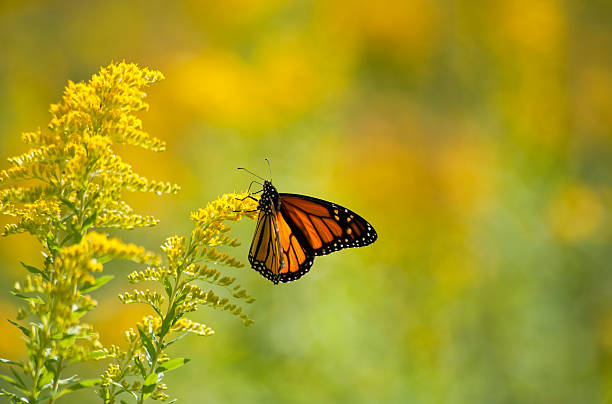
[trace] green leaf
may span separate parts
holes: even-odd
[[[28,296],[18,292],[10,291],[12,292],[8,292],[12,295],[28,301],[37,300],[38,300],[38,297],[32,296]]]
[[[96,386],[101,384],[101,379],[85,379],[87,380],[80,381],[69,386],[64,390],[68,390],[73,391],[83,388],[91,387]]]
[[[51,337],[56,340],[57,340],[58,345],[62,347],[67,349],[68,348],[74,344],[77,338],[77,334],[65,334],[61,335],[62,334],[55,336]]]
[[[12,373],[15,378],[15,379],[19,384],[19,385],[23,390],[21,391],[26,391],[27,389],[27,387],[23,380],[16,371],[12,368],[10,368],[11,373]]]
[[[148,375],[146,379],[145,378],[144,386],[148,386],[155,385],[159,382],[158,381],[159,376],[155,373],[152,373]]]
[[[173,323],[175,315],[175,312],[176,302],[171,308],[166,316],[163,321],[161,327],[160,334],[163,338],[168,332],[170,328]]]
[[[120,383],[113,381],[111,381],[111,385],[116,387],[120,389],[121,390],[118,394],[123,391],[127,392],[126,387]]]
[[[71,377],[63,379],[59,379],[58,384],[60,386],[62,386],[73,382],[76,380],[78,380],[78,376],[76,375],[71,376]]]
[[[149,304],[149,306],[161,317],[159,318],[163,318],[163,314],[159,308],[158,308],[153,304]],[[152,334],[154,341],[155,339],[155,338],[153,334]]]
[[[43,372],[42,371],[42,375],[38,380],[38,386],[39,390],[42,390],[42,387],[52,382],[52,381],[54,377],[54,373],[47,371]]]
[[[164,363],[157,367],[155,371],[156,373],[165,372],[178,368],[184,365],[190,361],[190,359],[184,358],[177,358],[168,361]]]
[[[135,357],[134,360],[134,362],[138,368],[143,378],[147,377],[146,376],[146,372],[141,362],[138,358],[139,357]]]
[[[186,314],[184,313],[180,313],[182,314],[177,315],[172,322],[171,325],[172,326]]]
[[[18,382],[9,377],[5,375],[1,375],[0,373],[0,379],[1,379],[7,382],[16,386],[19,386]]]
[[[13,385],[16,389],[25,394],[29,394],[29,392],[23,384],[5,375],[0,375],[0,379],[1,379]]]
[[[74,212],[78,211],[74,203],[65,198],[60,196],[58,199],[67,206]]]
[[[31,273],[40,275],[46,280],[48,280],[48,276],[41,270],[33,266],[28,265],[23,262],[20,262],[23,267]]]
[[[92,310],[84,307],[82,307],[77,310],[72,312],[71,317],[75,321],[79,319],[90,311]]]
[[[70,231],[65,238],[60,242],[60,246],[64,246],[69,240],[73,238],[73,235]]]
[[[75,216],[74,212],[71,212],[65,215],[65,216],[61,218],[60,222],[62,223],[66,223],[74,216]]]
[[[25,336],[30,337],[31,333],[32,332],[22,325],[16,322],[9,319],[7,319],[8,322],[20,329]]]
[[[0,395],[3,395],[8,397],[15,403],[26,403],[30,402],[24,397],[19,396],[4,389],[0,389]]]
[[[165,344],[164,345],[164,349],[171,345],[172,344],[180,340],[189,334],[185,333],[170,341]]]
[[[59,250],[59,246],[56,240],[54,235],[50,232],[49,232],[46,237],[47,245],[50,251],[57,251]]]
[[[93,387],[101,384],[101,379],[89,379],[81,381],[72,384],[68,386],[55,396],[56,399],[66,394],[85,388]]]
[[[96,258],[99,263],[104,264],[112,260],[114,258],[110,255],[104,255],[106,256],[98,257]]]
[[[146,350],[147,354],[147,358],[150,365],[153,361],[153,357],[154,359],[156,355],[156,351],[149,337],[144,331],[139,328],[138,329],[141,340]]]
[[[115,277],[112,275],[106,275],[98,278],[97,278],[93,284],[84,285],[80,290],[81,293],[88,293],[99,288],[107,283]]]
[[[73,231],[72,237],[74,244],[76,244],[80,243],[83,237],[83,235],[81,231],[75,231],[74,233]]]
[[[55,374],[56,364],[57,366],[57,360],[55,359],[49,359],[44,362],[44,367],[50,372],[54,374]]]
[[[172,295],[172,289],[173,289],[169,279],[165,276],[164,275],[163,280],[164,287],[168,297],[171,297]]]
[[[90,216],[83,222],[82,229],[86,229],[92,225],[95,221],[97,219],[98,213],[99,212],[95,212],[94,214]]]
[[[151,338],[154,344],[157,346],[158,342],[157,343],[157,339],[153,331],[152,324],[150,320],[148,322],[148,327],[149,335]],[[160,314],[160,316],[162,316],[161,313]],[[157,311],[159,312],[160,311],[156,310]]]
[[[13,365],[21,367],[24,365],[22,363],[6,359],[2,358],[0,358],[0,363],[5,364]]]
[[[142,390],[144,397],[147,397],[154,391],[159,379],[161,379],[162,374],[161,376],[155,373],[150,373],[145,380]]]

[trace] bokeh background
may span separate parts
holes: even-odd
[[[103,65],[123,59],[163,71],[167,79],[149,89],[150,112],[142,115],[146,131],[167,141],[168,151],[157,155],[128,148],[120,152],[144,175],[181,184],[179,196],[136,195],[128,197],[139,211],[162,219],[157,228],[120,233],[123,238],[155,249],[166,236],[190,231],[189,213],[222,193],[245,189],[251,178],[235,169],[243,165],[266,177],[265,156],[270,158],[278,190],[318,196],[348,206],[370,220],[380,235],[375,245],[316,259],[313,270],[300,281],[275,287],[247,266],[237,272],[242,284],[259,299],[247,310],[257,323],[247,329],[230,316],[204,309],[196,317],[216,330],[214,337],[185,339],[174,354],[193,358],[189,365],[169,375],[169,393],[185,402],[233,403],[608,403],[612,402],[612,244],[610,207],[612,194],[612,5],[605,1],[518,0],[510,1],[391,0],[371,2],[340,0],[300,1],[4,1],[0,2],[0,158],[26,151],[18,135],[49,123],[48,105],[58,100],[67,81],[86,80]],[[127,264],[108,267],[118,277],[96,296],[101,305],[92,317],[107,344],[122,342],[122,332],[146,311],[136,306],[122,307],[115,295],[126,287]],[[6,290],[24,275],[18,261],[39,261],[36,242],[26,235],[0,239],[0,289]],[[0,323],[0,357],[20,358],[24,351],[17,331],[2,319]],[[243,244],[236,252],[245,262],[254,222],[244,222],[234,227]],[[17,301],[0,292],[0,317],[14,317]],[[91,394],[64,403],[95,399]]]

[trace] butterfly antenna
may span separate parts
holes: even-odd
[[[266,157],[265,159],[268,165],[270,177],[270,182],[274,182],[272,180],[272,174],[271,165],[269,159]]]
[[[237,169],[239,170],[243,170],[249,173],[254,176],[263,180],[266,181],[265,179],[261,177],[247,169],[242,167],[238,167]]]

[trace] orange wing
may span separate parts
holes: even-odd
[[[280,252],[280,242],[278,234],[278,228],[275,215],[260,211],[255,232],[249,252],[249,261],[252,267],[262,274],[265,277],[275,283],[278,283],[281,271],[284,266],[284,262],[283,257]]]
[[[327,254],[345,248],[359,247],[368,245],[377,240],[377,234],[371,225],[363,218],[348,209],[333,203],[323,200],[302,195],[280,193],[281,206],[280,210],[294,234],[303,246],[315,256]]]
[[[285,265],[280,271],[280,276],[279,280],[282,282],[287,282],[299,279],[302,276],[309,271],[313,263],[313,256],[310,250],[302,245],[289,225],[281,212],[277,212],[277,220],[282,254]]]

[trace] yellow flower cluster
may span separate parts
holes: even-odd
[[[160,270],[156,268],[149,267],[142,271],[134,271],[128,275],[128,280],[132,283],[137,283],[145,281],[157,281],[161,279],[162,275]]]
[[[205,261],[221,265],[236,267],[243,266],[238,261],[227,254],[219,252],[216,247],[221,246],[235,247],[239,245],[238,241],[227,234],[231,229],[225,222],[230,221],[238,221],[245,217],[253,219],[257,218],[257,202],[248,197],[248,193],[244,192],[240,194],[226,194],[211,202],[205,207],[192,212],[190,216],[195,225],[191,238],[192,242],[193,254],[197,254]]]
[[[132,114],[144,110],[148,110],[149,105],[144,101],[146,95],[143,89],[151,84],[164,78],[160,72],[137,67],[139,66],[122,62],[112,64],[104,68],[87,83],[76,83],[70,82],[67,87],[61,103],[52,105],[50,110],[52,117],[49,127],[51,131],[62,138],[73,135],[78,136],[102,133],[109,137],[114,142],[131,144],[143,147],[150,150],[161,151],[165,149],[165,143],[153,137],[142,131],[142,122]],[[57,144],[57,139],[33,136],[42,143]]]
[[[33,147],[29,152],[8,159],[12,167],[0,172],[0,185],[24,181],[34,180],[34,184],[0,190],[0,212],[20,217],[19,223],[7,226],[3,234],[26,232],[37,235],[50,226],[50,215],[40,214],[40,209],[55,209],[53,218],[64,231],[84,231],[91,227],[104,228],[130,228],[156,225],[156,218],[137,216],[121,197],[121,190],[162,193],[176,193],[179,188],[174,184],[149,180],[139,175],[113,151],[113,143],[129,144],[155,151],[164,151],[165,143],[142,131],[142,121],[133,114],[148,109],[143,89],[164,77],[161,73],[123,62],[105,67],[87,83],[69,83],[60,103],[52,105],[50,109],[52,118],[47,131],[39,131],[23,134],[22,139]],[[22,209],[17,209],[15,204],[24,203]],[[62,203],[61,212],[57,212],[58,203]]]
[[[159,257],[146,251],[141,247],[125,244],[117,239],[109,239],[104,235],[91,232],[80,243],[61,249],[53,260],[53,266],[40,274],[27,276],[24,282],[14,284],[13,293],[28,300],[28,314],[37,316],[46,327],[41,328],[33,326],[30,335],[31,339],[37,333],[44,333],[42,339],[49,342],[53,357],[69,361],[78,361],[90,358],[92,348],[101,349],[98,338],[89,325],[80,322],[80,317],[93,309],[97,303],[87,293],[96,289],[113,278],[111,277],[94,278],[94,273],[103,271],[101,260],[121,258],[139,262],[151,263],[158,262]],[[52,307],[47,300],[30,296],[34,293],[39,296],[52,297]],[[69,338],[70,344],[62,343]],[[78,342],[86,341],[85,347]]]
[[[248,197],[248,193],[244,192],[239,194],[234,193],[221,196],[216,200],[208,203],[205,208],[201,208],[194,212],[192,212],[190,216],[196,227],[195,231],[197,232],[198,240],[206,240],[208,244],[216,245],[214,236],[228,232],[229,228],[222,222],[227,221],[238,221],[245,217],[253,219],[257,218],[257,202]]]
[[[214,330],[204,325],[185,318],[181,318],[172,326],[172,331],[177,332],[183,331],[196,334],[202,336],[209,336],[214,334]]]
[[[34,202],[25,204],[21,209],[13,205],[6,205],[6,209],[3,213],[9,214],[18,218],[18,223],[6,225],[1,235],[6,236],[12,234],[27,232],[36,236],[43,242],[49,232],[61,222],[61,211],[60,202],[52,200],[39,199]]]
[[[162,306],[164,302],[164,298],[159,292],[151,291],[148,289],[144,291],[139,290],[135,290],[131,293],[127,292],[119,295],[119,299],[124,303],[144,303],[149,305],[155,309]]]
[[[119,366],[115,364],[110,364],[108,368],[101,378],[101,384],[100,384],[102,388],[106,388],[110,387],[111,383],[116,380],[121,373],[121,370]]]
[[[129,260],[140,263],[146,263],[154,265],[158,265],[161,261],[159,255],[148,251],[144,248],[133,244],[127,244],[116,238],[109,239],[106,235],[94,232],[90,232],[84,238],[82,242],[62,249],[60,254],[57,260],[76,260],[84,256],[90,256],[107,261],[112,258],[117,259]]]

